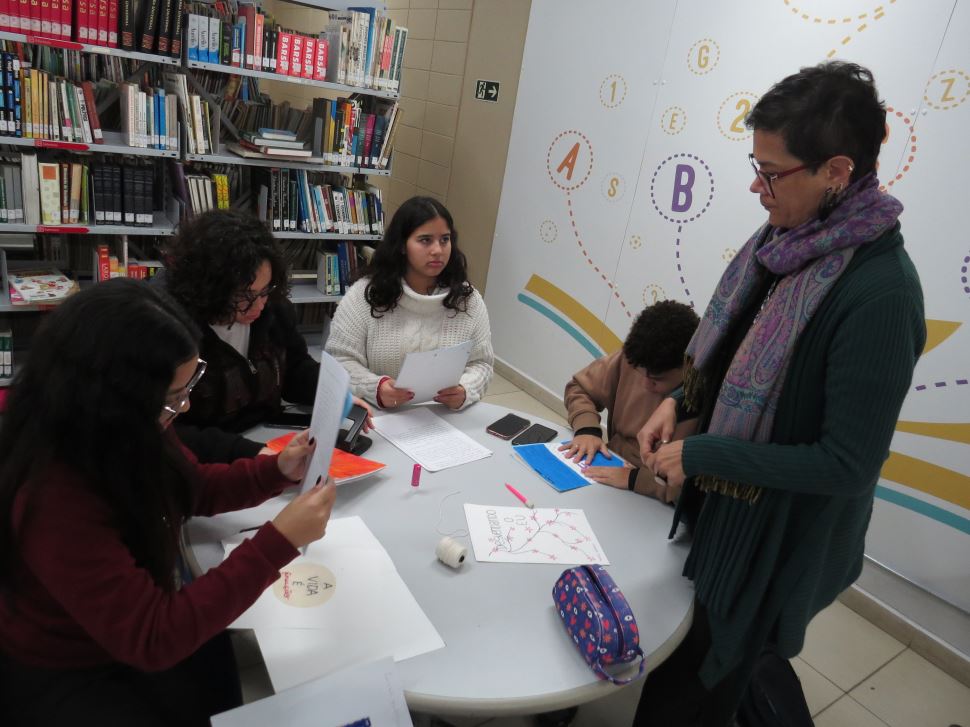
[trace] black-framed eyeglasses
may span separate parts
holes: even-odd
[[[803,164],[793,168],[780,172],[768,173],[761,170],[755,158],[753,153],[748,153],[749,161],[756,175],[762,183],[768,190],[771,197],[775,199],[775,194],[773,190],[773,182],[798,172],[811,168],[813,164]]]
[[[241,313],[247,313],[260,298],[268,298],[276,289],[277,285],[270,285],[258,292],[254,292],[247,290],[236,294],[234,298],[235,308]]]
[[[167,401],[163,408],[163,412],[167,422],[175,418],[183,409],[189,400],[192,391],[204,374],[208,363],[204,360],[198,357],[196,370],[191,378],[180,394],[178,400],[172,399]]]

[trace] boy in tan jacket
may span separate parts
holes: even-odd
[[[576,462],[589,461],[598,451],[610,458],[610,449],[627,461],[628,467],[588,467],[585,475],[597,482],[655,497],[665,502],[674,502],[679,493],[655,480],[653,473],[642,466],[637,434],[655,409],[669,393],[681,385],[684,351],[698,324],[698,317],[689,306],[675,301],[661,301],[643,310],[634,322],[621,350],[598,359],[574,375],[565,388],[564,400],[569,423],[574,432],[573,440],[559,448]],[[604,442],[600,413],[604,409],[608,409],[607,434]],[[684,435],[675,431],[675,438]]]

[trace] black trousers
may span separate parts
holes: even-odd
[[[237,669],[228,633],[223,632],[204,645],[192,655],[172,668],[161,672],[148,673],[120,664],[73,670],[43,669],[20,664],[0,655],[0,723],[17,727],[64,724],[106,727],[166,727],[173,725],[191,727],[209,725],[209,716],[240,705],[242,701]]]
[[[753,672],[753,663],[745,663],[730,673],[710,690],[705,687],[697,674],[711,644],[710,630],[706,609],[695,599],[692,625],[687,635],[669,658],[646,678],[634,721],[634,727],[730,727],[741,699]]]

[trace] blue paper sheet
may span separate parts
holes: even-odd
[[[552,451],[543,443],[513,446],[513,450],[521,459],[550,485],[559,492],[565,492],[592,484],[573,470],[565,463],[561,457]],[[598,451],[589,466],[623,467],[624,463],[622,459],[615,455],[611,458],[607,458]]]

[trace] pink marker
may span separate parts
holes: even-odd
[[[505,483],[506,488],[518,499],[528,508],[534,508],[533,503],[529,500],[521,493],[511,485],[507,483]]]
[[[411,486],[414,487],[418,487],[420,483],[421,469],[421,464],[415,464],[412,471]]]

